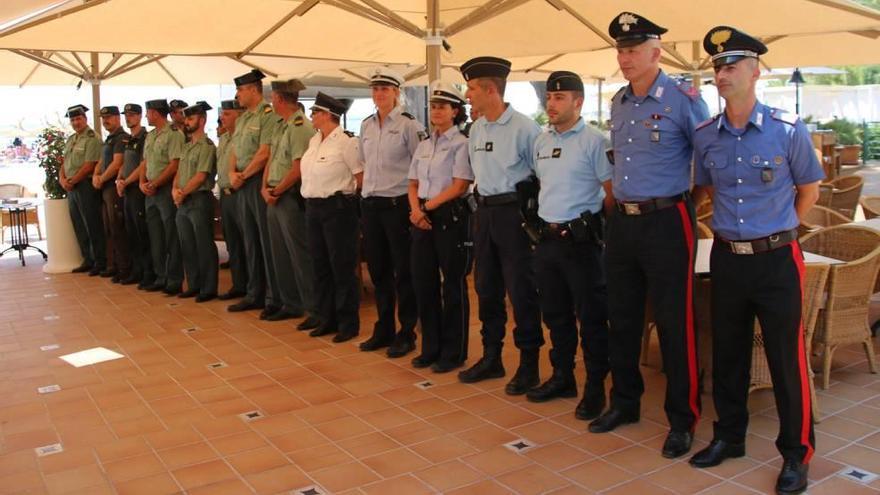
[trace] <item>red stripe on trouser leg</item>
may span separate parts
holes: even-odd
[[[694,321],[693,295],[695,243],[692,222],[685,202],[679,202],[677,206],[682,222],[683,229],[688,250],[688,272],[686,294],[686,344],[689,382],[688,401],[691,410],[694,416],[694,422],[691,426],[691,431],[695,429],[700,417],[700,413],[698,405],[698,378]]]
[[[800,380],[800,388],[802,411],[801,416],[802,420],[801,429],[801,443],[806,448],[806,453],[802,462],[805,464],[809,462],[814,452],[810,439],[810,427],[812,421],[809,384],[810,377],[807,371],[807,367],[803,321],[802,315],[798,327],[798,365]],[[803,261],[803,257],[799,243],[796,241],[791,244],[792,256],[798,272],[799,281],[799,285],[801,289],[801,299],[803,305],[803,295],[805,279],[805,266]]]

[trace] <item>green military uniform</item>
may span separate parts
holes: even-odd
[[[245,294],[247,286],[247,270],[245,262],[244,243],[240,223],[241,209],[238,205],[242,196],[241,194],[232,194],[229,176],[229,164],[233,148],[232,143],[232,132],[226,132],[220,138],[216,151],[217,173],[217,183],[220,190],[221,224],[228,254],[232,283],[230,293],[236,293]]]
[[[308,249],[305,221],[304,201],[300,194],[300,184],[298,183],[278,196],[276,204],[268,207],[267,217],[274,272],[286,275],[292,273],[293,277],[287,276],[279,277],[278,284],[282,308],[292,313],[306,311],[314,315],[316,311],[313,286],[313,265]],[[311,123],[299,109],[285,122],[279,128],[273,141],[267,181],[269,187],[275,187],[289,172],[294,160],[301,158],[307,149],[311,138],[315,132]]]
[[[267,307],[280,307],[281,303],[278,298],[277,279],[274,271],[268,268],[272,266],[266,214],[267,206],[261,195],[262,181],[262,174],[254,174],[235,194],[240,196],[238,200],[239,221],[242,228],[248,275],[247,292],[243,302],[263,303]],[[253,110],[247,110],[237,119],[232,141],[233,151],[236,157],[236,169],[240,172],[245,170],[261,145],[270,145],[280,123],[281,119],[266,102],[262,102]]]
[[[70,214],[76,236],[85,264],[102,270],[106,268],[106,244],[100,210],[100,193],[94,189],[89,176],[79,181],[67,195]],[[68,180],[72,179],[86,162],[97,162],[101,156],[102,143],[93,129],[87,128],[81,132],[72,134],[65,143],[63,165],[65,174]]]
[[[197,173],[206,173],[206,178],[198,188],[187,196],[177,210],[176,221],[189,292],[198,290],[200,296],[216,296],[218,283],[218,253],[213,238],[213,196],[212,192],[216,170],[216,150],[214,144],[208,137],[203,135],[196,141],[187,143],[184,147],[177,171],[176,187],[182,190]]]
[[[147,196],[145,201],[147,222],[156,281],[152,287],[164,286],[167,291],[179,292],[183,279],[183,271],[175,218],[176,212],[171,193],[173,185],[169,182],[157,190],[153,196]],[[182,133],[171,128],[172,124],[168,123],[160,129],[154,128],[147,135],[144,147],[145,172],[148,182],[158,178],[171,161],[181,157],[185,138]]]

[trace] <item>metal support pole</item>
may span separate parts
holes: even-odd
[[[89,82],[92,88],[92,96],[93,128],[100,137],[102,134],[102,128],[100,124],[100,80],[99,76],[100,72],[99,65],[99,58],[98,54],[93,52],[91,56],[90,78]]]
[[[427,0],[427,34],[425,39],[426,45],[426,67],[428,75],[429,85],[440,78],[441,74],[442,31],[439,25],[439,9],[438,0]]]
[[[602,112],[603,108],[603,96],[602,98],[603,78],[597,78],[597,121],[598,127],[602,128],[603,126]]]
[[[692,64],[693,69],[692,76],[692,84],[694,88],[699,95],[701,83],[701,73],[700,68],[701,60],[700,43],[696,41],[692,41]]]

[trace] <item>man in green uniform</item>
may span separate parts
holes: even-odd
[[[248,280],[240,216],[238,203],[242,195],[233,193],[229,176],[229,162],[232,150],[231,143],[237,120],[244,108],[240,106],[236,99],[221,101],[220,123],[224,131],[220,136],[217,148],[217,183],[220,190],[221,225],[228,255],[228,261],[232,282],[232,286],[227,293],[219,294],[218,299],[227,300],[245,296]]]
[[[125,145],[129,137],[121,125],[120,112],[117,106],[107,106],[100,109],[102,125],[108,133],[103,145],[101,159],[95,168],[92,178],[93,187],[100,192],[102,203],[102,214],[105,236],[111,241],[107,268],[99,274],[103,277],[111,277],[114,283],[119,282],[129,277],[131,270],[131,264],[124,226],[124,205],[122,197],[116,192],[115,181],[124,159]]]
[[[248,278],[247,294],[241,301],[227,308],[233,312],[264,308],[259,318],[263,319],[280,310],[281,304],[278,297],[276,272],[270,269],[271,260],[266,213],[267,206],[261,195],[263,170],[269,159],[271,142],[280,119],[263,99],[262,80],[265,76],[260,70],[253,70],[235,79],[237,101],[247,109],[238,119],[232,141],[233,150],[230,159],[229,179],[234,193],[242,196],[239,200],[240,222],[242,227],[247,263]]]
[[[271,321],[300,317],[307,311],[310,316],[298,326],[299,331],[316,328],[321,322],[317,319],[313,287],[313,267],[307,244],[304,210],[304,200],[300,194],[301,175],[300,161],[315,130],[298,105],[298,93],[306,88],[298,79],[272,81],[272,104],[275,112],[284,119],[272,143],[270,160],[265,174],[262,195],[268,205],[267,218],[274,273],[282,274],[278,279],[279,294],[282,305],[281,310],[267,317]]]
[[[68,108],[66,115],[69,119],[74,132],[66,141],[63,157],[63,164],[59,173],[59,182],[67,193],[70,214],[78,244],[84,261],[80,266],[74,269],[73,273],[88,272],[90,276],[96,276],[106,268],[106,247],[100,213],[100,196],[89,180],[101,153],[101,143],[95,132],[88,125],[86,113],[89,109],[82,105],[76,105]]]
[[[184,109],[185,121],[184,131],[189,137],[182,154],[173,187],[172,196],[177,209],[176,219],[188,289],[177,296],[182,298],[195,297],[195,302],[199,303],[211,300],[217,296],[218,278],[218,253],[213,237],[213,225],[214,197],[212,192],[216,170],[216,152],[214,144],[206,135],[204,129],[207,120],[206,112],[212,108],[205,102],[201,101]]]
[[[182,132],[172,130],[167,118],[169,107],[165,99],[146,101],[148,123],[154,127],[147,135],[144,147],[143,172],[140,179],[140,187],[146,196],[146,215],[156,280],[147,290],[152,291],[162,290],[169,295],[180,294],[183,278],[182,264],[175,220],[176,208],[172,200],[172,182],[177,169],[184,143],[184,136]]]
[[[185,133],[185,122],[184,109],[189,106],[184,100],[174,99],[169,102],[170,111],[169,115],[172,129],[178,131]]]

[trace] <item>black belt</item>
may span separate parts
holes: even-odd
[[[518,196],[516,192],[511,192],[494,195],[490,195],[486,196],[477,194],[475,196],[478,205],[488,207],[505,205],[519,202],[518,201]]]
[[[398,196],[392,197],[381,197],[377,196],[363,197],[360,202],[365,209],[387,209],[402,205],[408,205],[408,194]]]
[[[357,196],[353,194],[346,194],[339,192],[325,198],[305,198],[306,204],[309,204],[317,206],[328,205],[330,204],[339,205],[349,201],[353,202],[357,200]]]
[[[674,206],[679,203],[687,199],[689,193],[682,193],[676,196],[661,198],[656,198],[639,202],[634,202],[616,201],[617,209],[625,215],[632,216],[643,215]]]
[[[792,229],[792,230],[780,232],[766,237],[752,240],[742,241],[730,241],[720,238],[715,240],[735,254],[747,255],[770,251],[787,245],[798,238],[798,229]]]

